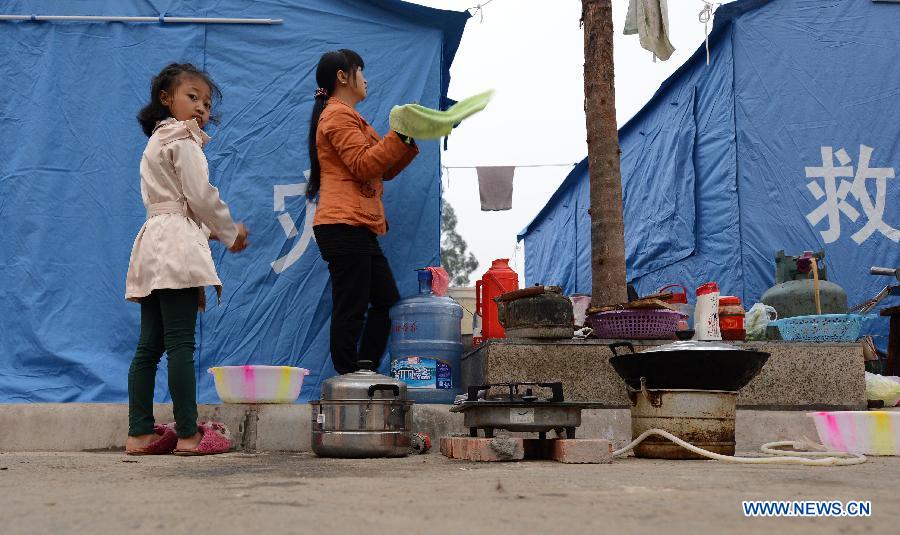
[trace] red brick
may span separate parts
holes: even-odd
[[[592,464],[611,463],[613,449],[610,441],[603,439],[557,439],[553,441],[553,447],[552,458],[557,461],[565,463],[584,464]]]
[[[524,456],[523,438],[486,438],[464,437],[442,437],[440,448],[443,455],[452,459],[475,461],[511,461],[522,460]]]

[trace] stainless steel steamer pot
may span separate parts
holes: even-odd
[[[348,458],[387,457],[402,457],[408,455],[410,446],[411,416],[413,401],[407,400],[407,386],[404,382],[373,372],[374,363],[367,361],[360,361],[361,369],[353,373],[336,376],[324,381],[320,400],[311,402],[312,410],[312,449],[318,456]]]

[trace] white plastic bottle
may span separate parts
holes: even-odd
[[[479,346],[483,343],[482,330],[482,316],[477,312],[473,314],[473,322],[472,327],[473,335],[473,348],[477,348]]]
[[[722,340],[719,324],[718,312],[719,304],[719,288],[715,282],[709,282],[698,287],[696,291],[695,324],[694,323],[695,334],[694,339],[703,341],[717,341]]]

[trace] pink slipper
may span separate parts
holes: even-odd
[[[224,424],[217,422],[204,422],[199,425],[198,430],[203,436],[198,446],[192,449],[175,449],[173,454],[183,456],[189,456],[212,455],[230,452],[232,445],[230,438],[230,432]]]
[[[176,447],[178,438],[174,430],[170,426],[158,424],[154,426],[154,433],[161,437],[142,448],[138,448],[124,451],[128,455],[162,455],[172,453]]]

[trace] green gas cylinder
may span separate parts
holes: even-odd
[[[812,259],[815,259],[818,267],[819,289],[819,297],[822,314],[848,313],[848,301],[847,294],[841,286],[827,280],[827,268],[823,262],[825,255],[824,250],[814,254],[809,250],[798,256],[787,256],[783,250],[775,254],[775,265],[776,285],[765,292],[760,300],[765,304],[774,307],[780,318],[817,314]]]

